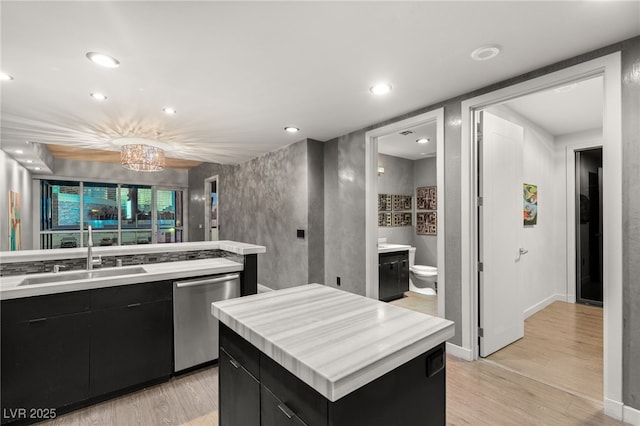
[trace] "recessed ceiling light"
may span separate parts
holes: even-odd
[[[36,167],[33,169],[37,170],[41,170],[41,168],[40,167]]]
[[[94,52],[88,52],[86,55],[88,59],[97,64],[104,67],[111,68],[116,68],[120,65],[119,61],[115,58],[111,56],[105,54]]]
[[[500,53],[501,49],[498,45],[489,45],[487,46],[483,46],[476,49],[470,54],[472,58],[477,61],[482,61],[489,60],[495,57]]]
[[[0,81],[9,81],[14,80],[14,77],[4,72],[0,72]]]
[[[32,163],[35,161],[31,160],[26,160],[26,163]]]
[[[173,108],[169,107],[165,107],[164,109],[163,107],[163,112],[165,112],[167,114],[175,114],[178,112]]]
[[[101,93],[91,93],[90,96],[97,100],[106,100],[107,98],[107,96]]]
[[[374,94],[375,95],[383,95],[388,93],[391,91],[392,87],[390,84],[386,83],[378,83],[370,88],[370,92]]]
[[[23,150],[18,149],[14,151],[16,152],[15,153],[19,154],[23,154]]]
[[[416,142],[419,144],[425,144],[429,142],[431,140],[428,138],[421,138],[416,140]]]
[[[301,130],[300,129],[296,127],[290,126],[288,126],[284,128],[284,130],[290,133],[296,133]]]

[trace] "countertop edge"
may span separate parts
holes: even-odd
[[[93,246],[93,255],[112,256],[118,256],[138,254],[146,254],[164,252],[207,250],[214,250],[218,249],[241,255],[259,254],[266,252],[266,247],[262,246],[245,243],[226,240],[216,241],[190,242],[166,244],[149,244],[133,245],[111,246]],[[86,257],[87,253],[87,247],[79,248],[38,250],[8,251],[0,252],[0,263],[12,263],[34,261],[80,258]]]

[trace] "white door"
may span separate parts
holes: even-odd
[[[482,198],[482,205],[479,209],[479,259],[482,264],[479,281],[480,356],[485,357],[524,336],[524,322],[521,286],[518,264],[520,257],[519,235],[523,225],[523,190],[521,176],[523,145],[523,127],[485,111],[478,113],[482,131],[478,149],[479,157],[479,194]]]

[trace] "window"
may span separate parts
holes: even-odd
[[[183,242],[183,191],[171,189],[156,189],[150,186],[121,184],[43,180],[41,184],[41,218],[40,237],[42,249],[82,247],[87,245],[88,239],[87,229],[90,224],[93,230],[93,245],[98,246]],[[154,225],[158,232],[153,233]]]

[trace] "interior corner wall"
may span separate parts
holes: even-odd
[[[2,166],[3,176],[0,180],[0,251],[9,251],[9,191],[18,192],[20,199],[20,216],[21,246],[23,250],[33,249],[33,229],[32,225],[34,220],[40,220],[34,216],[34,210],[32,204],[32,178],[30,172],[19,163],[2,150],[0,150],[0,163]]]
[[[306,230],[305,237],[308,241],[308,283],[325,283],[325,272],[324,240],[325,236],[324,225],[324,205],[325,201],[324,192],[324,150],[323,143],[315,140],[307,140],[308,194],[309,199],[308,206],[308,226]]]
[[[640,207],[640,138],[640,36],[623,43],[622,52],[622,198],[623,270],[623,403],[640,411],[640,332],[640,287],[638,278],[640,274]]]
[[[221,238],[265,246],[267,252],[258,256],[258,283],[274,289],[278,289],[309,283],[309,251],[308,238],[302,239],[297,237],[297,230],[308,230],[309,212],[309,185],[307,153],[307,141],[305,140],[273,152],[268,153],[232,168],[232,172],[221,182],[219,217]]]
[[[437,246],[438,235],[419,235],[415,232],[416,228],[416,223],[414,223],[413,230],[413,245],[416,249],[415,258],[415,264],[419,265],[434,266],[438,267]],[[436,156],[414,161],[413,195],[416,196],[418,187],[433,186],[437,186],[437,160]],[[443,197],[445,194],[438,194],[439,197]],[[438,232],[444,232],[443,229],[439,229]]]
[[[336,287],[337,276],[341,278],[340,288],[361,295],[366,295],[365,276],[366,272],[365,221],[365,129],[324,142],[325,238],[325,285]]]
[[[385,170],[383,174],[377,176],[377,190],[379,194],[404,195],[411,195],[415,200],[414,177],[414,161],[408,159],[382,154],[378,154],[378,165],[383,166]],[[402,226],[378,227],[378,238],[386,238],[389,243],[410,245],[413,246],[413,238],[415,231],[415,222],[410,226]]]
[[[506,106],[499,104],[486,110],[522,127],[524,133],[522,183],[534,184],[538,186],[538,217],[536,225],[523,226],[520,236],[521,247],[527,249],[528,253],[520,258],[523,297],[521,301],[525,318],[545,307],[554,300],[560,282],[566,280],[566,238],[566,218],[561,215],[556,205],[556,192],[565,192],[567,186],[554,181],[556,148],[554,144],[554,136]]]

